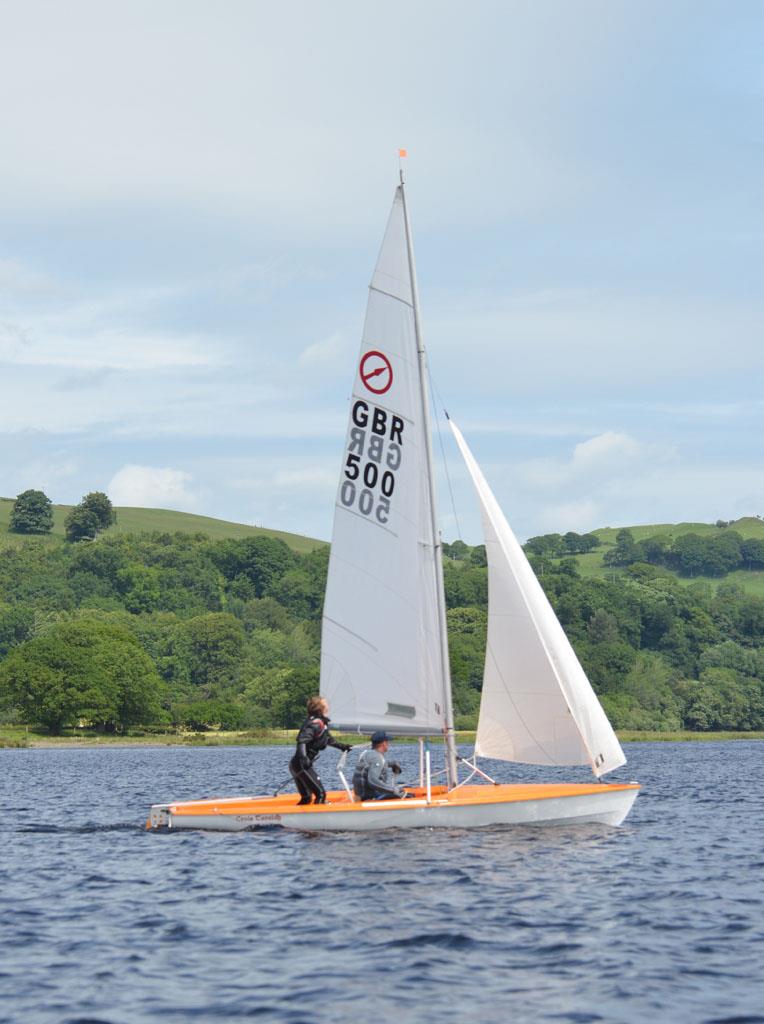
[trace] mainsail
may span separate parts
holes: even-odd
[[[475,752],[478,756],[544,765],[590,764],[596,777],[625,764],[625,756],[589,681],[550,604],[468,446],[454,422],[449,422],[471,476],[480,502],[488,563],[489,605],[486,659]]]
[[[402,185],[396,194],[371,285],[355,380],[336,506],[322,627],[321,692],[328,698],[334,725],[367,731],[384,728],[397,734],[441,734],[448,724],[449,683],[443,663],[443,645],[439,627],[440,589],[436,560],[441,556],[433,532],[434,519],[427,463],[428,442],[416,332],[411,270]]]

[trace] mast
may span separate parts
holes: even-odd
[[[440,638],[441,672],[446,727],[444,731],[447,777],[449,790],[457,784],[457,768],[449,658],[442,557],[442,546],[435,501],[435,484],[427,383],[427,361],[422,335],[413,243],[405,193],[403,168],[400,169],[400,188],[403,208],[413,307],[419,370],[419,384],[422,418],[425,440],[425,449],[430,499],[431,527],[436,577],[438,620]]]

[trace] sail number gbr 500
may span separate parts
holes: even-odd
[[[396,486],[396,474],[402,463],[404,420],[383,408],[359,399],[353,404],[344,465],[344,474],[340,487],[339,499],[343,506],[372,518],[384,526],[388,521],[391,507],[390,503]]]

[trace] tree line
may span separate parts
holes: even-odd
[[[119,534],[97,530],[95,540],[40,544],[33,535],[22,545],[0,551],[0,714],[5,721],[26,721],[44,726],[54,733],[79,724],[114,732],[136,726],[185,729],[291,727],[299,723],[306,697],[318,688],[320,621],[328,560],[328,546],[298,555],[281,541],[264,535],[216,542],[204,534],[166,533]],[[608,714],[617,728],[764,729],[764,601],[729,583],[700,580],[684,585],[662,567],[639,560],[608,580],[581,577],[574,554],[559,559],[560,542],[539,547],[537,537],[525,549]],[[475,727],[485,652],[488,586],[485,550],[458,542],[444,546],[444,574],[456,721],[459,728]]]
[[[603,555],[603,565],[625,568],[638,562],[665,567],[687,577],[707,576],[721,577],[740,569],[756,570],[764,568],[764,540],[753,538],[745,539],[734,530],[724,529],[719,534],[704,535],[688,532],[672,539],[663,533],[637,541],[629,529],[621,529],[616,535],[616,544]]]
[[[0,552],[0,702],[5,717],[43,724],[54,733],[83,722],[114,732],[140,723],[194,728],[291,725],[303,710],[306,696],[317,687],[320,610],[326,574],[327,548],[300,557],[281,541],[267,536],[215,542],[203,534],[104,534],[91,543],[76,542],[53,547],[31,543]]]

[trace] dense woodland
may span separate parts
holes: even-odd
[[[172,533],[119,534],[109,530],[114,512],[98,493],[87,496],[66,522],[68,539],[51,544],[33,516],[10,525],[28,538],[0,552],[0,720],[40,724],[56,734],[79,723],[114,732],[137,726],[187,729],[292,727],[300,720],[306,697],[317,690],[321,609],[328,561],[328,546],[298,555],[281,540],[266,536],[216,541],[204,534]],[[550,535],[530,540],[525,549],[615,727],[640,729],[749,730],[764,728],[764,600],[725,580],[681,580],[669,567],[689,575],[723,576],[717,550],[703,547],[704,565],[685,557],[699,546],[686,538],[652,547],[620,531],[605,560],[612,568],[603,578],[581,576],[577,559],[601,543],[594,534]],[[487,585],[485,550],[458,542],[444,546],[444,569],[457,727],[475,726],[485,644]],[[723,544],[742,558],[760,558],[759,548],[734,539]],[[29,492],[40,516],[48,516],[38,492]]]

